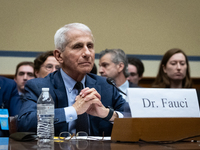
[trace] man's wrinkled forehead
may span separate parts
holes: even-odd
[[[93,36],[91,32],[84,30],[82,30],[74,28],[72,29],[66,33],[65,32],[66,37],[65,35],[66,41],[66,46],[70,43],[74,42],[74,39],[76,39],[76,34],[79,35],[78,33],[82,32],[88,34],[89,35],[91,40],[87,42],[89,43],[93,43],[94,45],[94,40]]]

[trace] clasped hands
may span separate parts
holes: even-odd
[[[77,115],[80,115],[86,112],[87,113],[93,116],[98,116],[96,117],[104,118],[108,115],[109,111],[109,109],[105,107],[104,106],[101,102],[101,96],[94,88],[90,88],[86,87],[88,88],[83,89],[77,97],[76,95],[75,103],[72,105],[75,109],[77,113]],[[113,121],[117,114],[114,111],[114,114],[110,121]]]

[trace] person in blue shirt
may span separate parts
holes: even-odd
[[[110,78],[113,80],[114,80],[115,85],[122,91],[125,93],[127,93],[127,88],[132,87],[136,87],[138,86],[130,82],[128,82],[127,77],[129,76],[128,67],[128,61],[126,57],[126,55],[124,51],[120,49],[107,49],[102,51],[101,50],[99,57],[99,72],[103,77]],[[120,93],[124,99],[126,99],[126,95],[122,93]]]
[[[0,109],[7,109],[9,114],[9,116],[13,116],[18,115],[20,109],[22,104],[22,102],[19,96],[17,88],[17,85],[14,80],[6,78],[2,76],[0,76]],[[9,136],[9,134],[8,130],[2,130],[0,127],[0,137]]]

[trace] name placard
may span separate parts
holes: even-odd
[[[199,106],[197,95],[195,89],[176,89],[154,88],[128,88],[127,91],[127,99],[129,103],[131,111],[132,117],[136,118],[137,117],[200,117]]]

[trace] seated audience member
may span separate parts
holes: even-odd
[[[35,78],[34,73],[34,66],[33,62],[29,62],[25,61],[23,62],[21,62],[17,65],[15,73],[14,80],[17,84],[17,88],[18,88],[19,95],[23,95],[24,93],[24,87],[27,81],[31,79]]]
[[[192,86],[192,81],[190,77],[190,69],[188,59],[186,55],[181,49],[175,48],[167,51],[164,55],[161,61],[156,79],[155,80],[152,87],[161,88],[191,88]]]
[[[119,49],[108,49],[101,51],[99,57],[99,72],[101,76],[113,79],[116,85],[119,89],[125,93],[126,93],[127,88],[132,87],[136,87],[136,85],[128,82],[127,77],[129,76],[128,69],[128,62],[125,54],[123,50]],[[119,93],[124,97],[122,98],[126,98],[126,97],[123,93]]]
[[[128,59],[128,69],[129,75],[127,79],[128,79],[128,81],[134,84],[138,85],[138,82],[142,79],[144,71],[144,66],[141,60],[137,58],[133,57],[129,58]]]
[[[34,61],[34,68],[35,76],[38,78],[43,78],[47,76],[48,74],[53,72],[59,69],[60,67],[59,63],[55,58],[53,54],[53,51],[48,51],[44,53],[43,53],[37,57]]]
[[[181,49],[175,48],[167,51],[164,55],[160,64],[158,73],[154,83],[153,83],[152,87],[159,88],[192,88],[192,80],[190,76],[190,70],[189,63],[188,59],[186,55]],[[196,88],[198,101],[199,103],[199,107],[200,105],[200,91],[197,89]]]
[[[25,86],[25,98],[26,100],[23,104],[18,119],[18,131],[29,131],[36,132],[37,128],[37,100],[43,87],[50,87],[50,93],[55,103],[55,116],[54,120],[55,135],[58,136],[60,132],[67,131],[71,133],[75,133],[79,131],[85,131],[90,135],[103,136],[101,135],[110,136],[111,134],[114,118],[123,117],[122,113],[124,108],[125,101],[114,87],[106,82],[106,79],[94,74],[89,73],[93,67],[95,58],[94,39],[91,30],[86,25],[79,23],[71,23],[73,24],[68,24],[58,30],[57,31],[54,37],[55,46],[54,55],[56,59],[60,64],[61,68],[44,78],[38,78],[31,80],[29,80]],[[79,122],[82,117],[83,120],[80,124]]]
[[[22,100],[21,102],[18,92],[16,82],[11,79],[10,79],[0,76],[0,108],[3,109],[7,109],[9,114],[9,116],[13,116],[18,115],[19,112],[22,104]],[[0,137],[5,137],[9,136],[9,131],[7,130],[2,130],[0,126]]]

